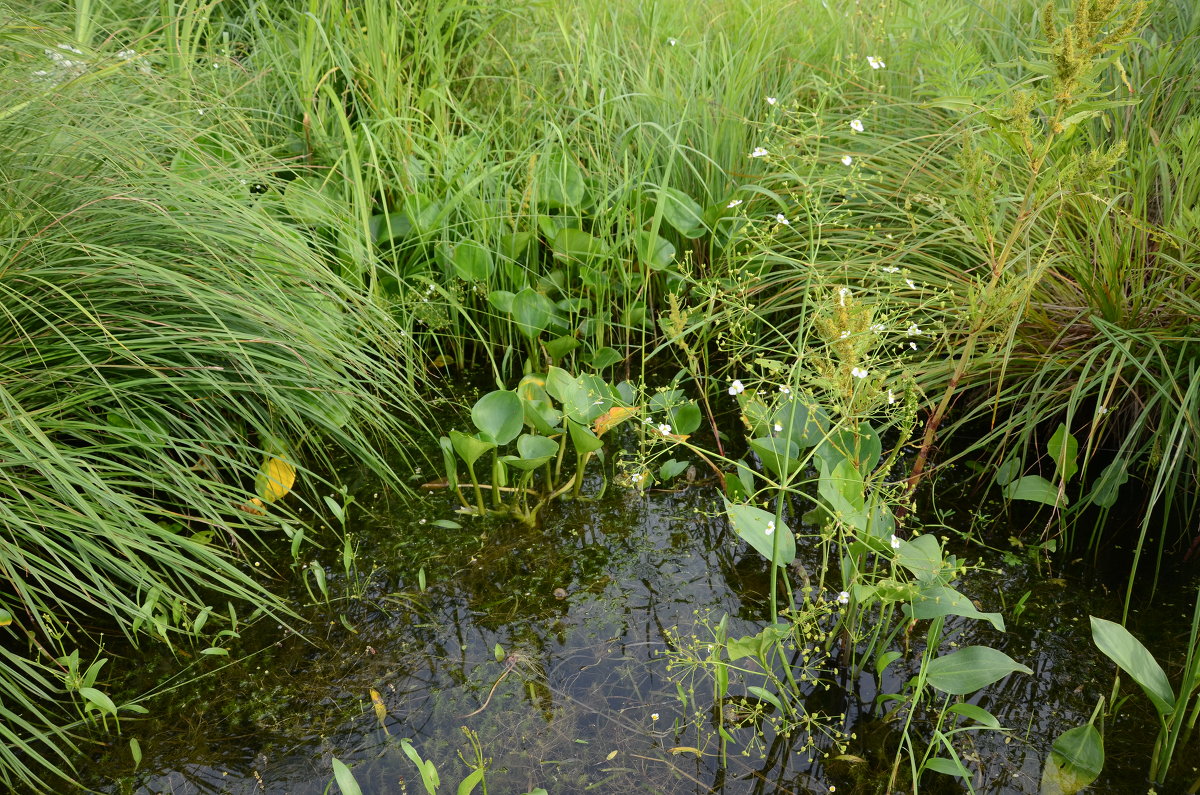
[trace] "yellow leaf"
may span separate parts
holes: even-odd
[[[264,461],[256,478],[256,491],[263,501],[270,503],[282,498],[291,490],[296,478],[296,469],[290,464],[277,456],[268,456]]]
[[[618,750],[613,750],[606,756],[606,761],[610,761],[615,758],[618,754]]]
[[[381,695],[378,691],[372,688],[369,692],[376,716],[382,728],[390,735],[390,731],[387,729],[386,722],[388,713],[386,707],[383,702]]]
[[[698,758],[703,756],[702,752],[697,747],[675,746],[667,750],[674,755],[677,755],[681,753],[692,753]]]
[[[640,412],[641,407],[613,407],[596,419],[593,429],[597,436],[603,435],[604,433],[630,417],[634,416]]]

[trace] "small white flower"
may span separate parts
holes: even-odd
[[[886,267],[882,267],[883,272],[888,273],[897,273],[900,269],[897,267],[884,266]]]
[[[781,385],[778,390],[782,394],[785,396],[790,396],[791,392],[790,388],[786,385]]]
[[[790,225],[790,223],[786,216],[780,213],[775,216],[775,220],[779,223],[785,225]]]
[[[1109,409],[1104,405],[1100,405],[1097,409],[1097,415],[1102,416],[1108,413]]]
[[[848,154],[841,156],[841,161],[843,165],[847,166],[851,166],[853,162],[853,158]]]
[[[839,338],[841,339],[845,339],[849,337],[850,335],[850,331],[848,330],[844,330],[840,333]]]
[[[775,532],[776,526],[774,521],[770,520],[767,524],[765,531],[765,535],[770,536]]]
[[[839,300],[839,306],[845,306],[845,300],[846,296],[850,294],[850,290],[845,287],[841,287],[838,292]]]
[[[872,69],[882,69],[886,66],[885,62],[881,59],[868,55],[867,58],[869,64]]]
[[[765,148],[761,147],[756,147],[749,156],[752,158],[758,158],[768,156],[769,152]]]
[[[916,342],[909,342],[909,346],[911,350],[916,351],[918,348]]]
[[[917,324],[913,323],[909,327],[905,333],[909,336],[914,336],[919,335],[922,333]]]
[[[895,397],[892,390],[890,388],[887,393],[887,401],[889,405],[895,404]]]
[[[643,481],[645,477],[645,472],[635,472],[630,477],[631,482],[636,485],[640,485]]]
[[[850,122],[850,126],[853,131],[858,132],[864,132],[864,125],[860,119],[855,119]]]
[[[745,388],[740,380],[734,380],[728,390],[729,395],[734,396],[743,393]]]
[[[917,289],[917,286],[912,279],[905,279],[907,286],[911,289]]]
[[[671,425],[664,423],[657,425],[658,432],[664,436],[669,436],[672,431]]]
[[[779,423],[775,423],[773,426],[773,430],[777,433],[782,432],[783,428],[783,426]]]
[[[742,204],[744,200],[738,199],[733,199],[727,204],[727,208],[733,208],[738,206]]]
[[[870,325],[870,330],[876,333],[882,334],[885,330],[884,324],[877,324]]]
[[[766,102],[770,105],[775,105],[777,102],[777,98],[772,96],[766,97]]]
[[[677,45],[678,41],[675,37],[671,37],[667,39],[667,41],[668,45],[673,47]]]
[[[857,367],[853,367],[851,371],[851,375],[856,378],[865,379],[868,375],[868,371],[865,369]]]
[[[843,605],[848,605],[850,598],[850,594],[846,591],[840,591],[836,599],[837,603]]]
[[[652,721],[657,721],[661,718],[660,717],[659,713],[655,712],[651,713],[650,717]]]
[[[897,550],[900,548],[901,542],[900,538],[894,534],[892,534],[889,541],[892,549]]]

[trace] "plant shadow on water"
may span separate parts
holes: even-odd
[[[828,715],[836,733],[848,742],[843,753],[829,737],[777,736],[770,721],[736,713],[750,702],[728,697],[720,711],[712,707],[712,686],[668,671],[667,648],[702,646],[721,617],[728,614],[730,638],[762,628],[766,565],[728,529],[715,492],[696,486],[674,494],[613,490],[603,501],[577,501],[547,510],[540,527],[456,517],[447,494],[428,496],[416,514],[368,504],[372,519],[356,531],[355,568],[345,577],[337,565],[326,565],[332,601],[313,604],[302,636],[262,625],[244,633],[245,650],[265,649],[151,701],[151,715],[126,731],[139,738],[145,755],[137,773],[123,743],[98,756],[84,783],[103,792],[244,792],[323,793],[332,780],[332,759],[347,764],[364,793],[423,792],[419,771],[401,747],[403,737],[440,771],[443,791],[451,791],[485,758],[490,793],[521,793],[543,786],[549,793],[603,792],[703,793],[882,793],[897,741],[895,727],[873,703],[880,693],[898,692],[912,671],[898,661],[878,683],[869,673],[851,683],[826,670],[808,696],[807,710]],[[962,750],[979,792],[1035,793],[1052,738],[1086,720],[1098,698],[1111,690],[1111,671],[1089,647],[1084,589],[1019,568],[998,573],[981,572],[967,585],[991,605],[1001,593],[1009,608],[1027,591],[1019,619],[1006,635],[967,624],[947,624],[946,643],[990,643],[1032,667],[1035,675],[1010,677],[971,699],[996,715],[1011,734],[981,733]],[[1097,792],[1146,792],[1139,770],[1143,748],[1112,758]],[[920,788],[927,793],[967,791],[954,778],[926,775]],[[734,739],[722,767],[715,723],[719,714]],[[1122,714],[1121,721],[1151,721],[1146,714]],[[479,758],[470,750],[472,732],[482,746]],[[155,678],[145,672],[133,688]]]

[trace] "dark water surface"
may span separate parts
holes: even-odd
[[[125,740],[118,740],[82,773],[86,785],[105,793],[333,793],[331,759],[348,764],[364,793],[425,793],[418,771],[398,743],[404,737],[441,772],[441,793],[454,793],[475,759],[465,727],[479,739],[489,795],[519,794],[541,786],[551,793],[875,793],[890,770],[899,729],[873,701],[880,692],[898,692],[919,659],[923,630],[914,631],[904,655],[878,684],[870,675],[849,684],[823,664],[829,688],[814,688],[806,707],[851,738],[844,757],[821,734],[786,737],[728,726],[737,741],[721,765],[710,681],[667,669],[667,649],[711,640],[711,627],[728,613],[731,637],[757,632],[765,622],[766,568],[718,516],[718,492],[699,485],[676,493],[640,494],[613,486],[602,501],[578,501],[549,509],[538,528],[455,515],[449,495],[434,492],[415,511],[376,500],[353,506],[354,574],[345,577],[340,550],[326,550],[331,603],[294,576],[293,597],[308,606],[301,636],[262,621],[232,649],[237,660],[201,660],[185,674],[192,678],[148,703],[150,716],[122,722],[127,736],[138,737],[144,756],[136,773]],[[950,623],[943,649],[978,643],[1000,648],[1035,673],[1009,677],[969,700],[995,713],[1009,733],[975,732],[960,750],[980,793],[1036,793],[1048,748],[1057,734],[1086,721],[1098,699],[1111,693],[1114,667],[1092,649],[1087,613],[1119,619],[1121,596],[1062,572],[1013,565],[1004,570],[976,572],[959,587],[988,611],[1004,611],[1009,631],[1001,635],[983,622]],[[1140,693],[1134,693],[1106,728],[1108,760],[1105,775],[1090,792],[1146,793],[1144,777],[1155,728]],[[142,689],[178,668],[178,660],[151,661],[128,686]],[[922,781],[921,792],[967,792],[961,782],[931,773]],[[1180,604],[1155,615],[1186,634],[1190,605]],[[1175,763],[1182,772],[1199,764],[1185,752]],[[370,691],[375,690],[386,712],[381,723]],[[1016,621],[1013,607],[1028,593]],[[434,525],[449,518],[461,528]]]

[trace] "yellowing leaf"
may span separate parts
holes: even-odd
[[[369,692],[376,716],[382,728],[390,735],[390,731],[386,728],[386,721],[388,713],[385,705],[379,692],[372,688]]]
[[[630,417],[637,415],[641,411],[641,407],[613,407],[596,419],[593,428],[594,432],[598,436],[602,435],[609,430]]]
[[[255,481],[256,491],[261,499],[268,503],[273,502],[283,497],[291,490],[296,478],[296,470],[291,464],[276,456],[268,456],[264,461]]]
[[[7,609],[0,609],[0,627],[9,626],[13,621],[13,616]]]

